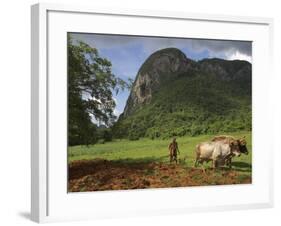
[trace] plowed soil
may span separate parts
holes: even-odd
[[[172,164],[152,162],[136,162],[116,161],[110,161],[102,159],[96,159],[92,160],[79,160],[69,163],[68,177],[68,191],[72,192],[95,191],[114,190],[141,189],[148,188],[157,188],[180,187],[194,186],[211,185],[240,184],[247,184],[251,183],[251,177],[244,175],[240,175],[237,171],[226,169],[206,169],[187,167],[181,164],[172,163]]]

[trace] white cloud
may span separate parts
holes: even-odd
[[[252,57],[248,55],[238,52],[240,51],[236,51],[228,55],[228,60],[245,60],[251,63],[252,63]]]
[[[113,114],[118,117],[119,117],[119,116],[122,112],[121,111],[116,108],[118,107],[115,107],[114,111],[113,109]],[[113,98],[115,102],[116,106],[118,106],[118,102],[120,102],[116,99],[118,98],[113,97]]]
[[[115,108],[113,112],[115,116],[119,117],[122,112],[120,111],[116,108]]]

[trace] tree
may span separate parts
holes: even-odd
[[[134,84],[134,79],[130,78],[128,78],[127,85],[127,89],[130,90],[131,90]]]
[[[113,98],[113,92],[118,93],[119,89],[124,89],[126,83],[122,80],[116,77],[111,71],[111,62],[106,59],[99,56],[97,49],[93,48],[85,43],[72,40],[71,35],[68,35],[68,132],[69,130],[68,137],[69,145],[86,144],[86,145],[96,143],[97,131],[96,125],[92,122],[93,120],[110,126],[116,118],[113,113],[115,106],[115,102]]]

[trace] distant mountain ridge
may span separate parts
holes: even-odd
[[[114,128],[119,137],[128,136],[132,135],[132,138],[147,136],[152,138],[178,136],[187,134],[194,135],[206,133],[214,133],[220,130],[231,131],[251,129],[251,89],[252,79],[251,64],[246,61],[236,60],[230,61],[216,58],[210,59],[204,59],[200,61],[194,61],[186,57],[184,53],[178,49],[174,48],[166,48],[158,51],[149,56],[140,68],[133,85],[124,110]],[[224,122],[224,125],[218,127],[216,120],[220,122]]]

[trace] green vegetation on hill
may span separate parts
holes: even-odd
[[[150,102],[140,106],[136,109],[134,113],[126,117],[120,117],[120,119],[113,128],[113,133],[115,137],[127,137],[133,141],[141,137],[158,138],[168,138],[174,136],[185,136],[183,135],[196,136],[202,134],[207,134],[226,133],[238,131],[251,131],[251,74],[243,74],[242,76],[234,78],[223,78],[218,74],[195,70],[180,74],[171,76],[173,79],[169,80],[162,84],[154,93]],[[225,61],[219,60],[219,64],[235,65]],[[235,64],[242,64],[238,60]],[[214,63],[218,63],[217,58]]]

